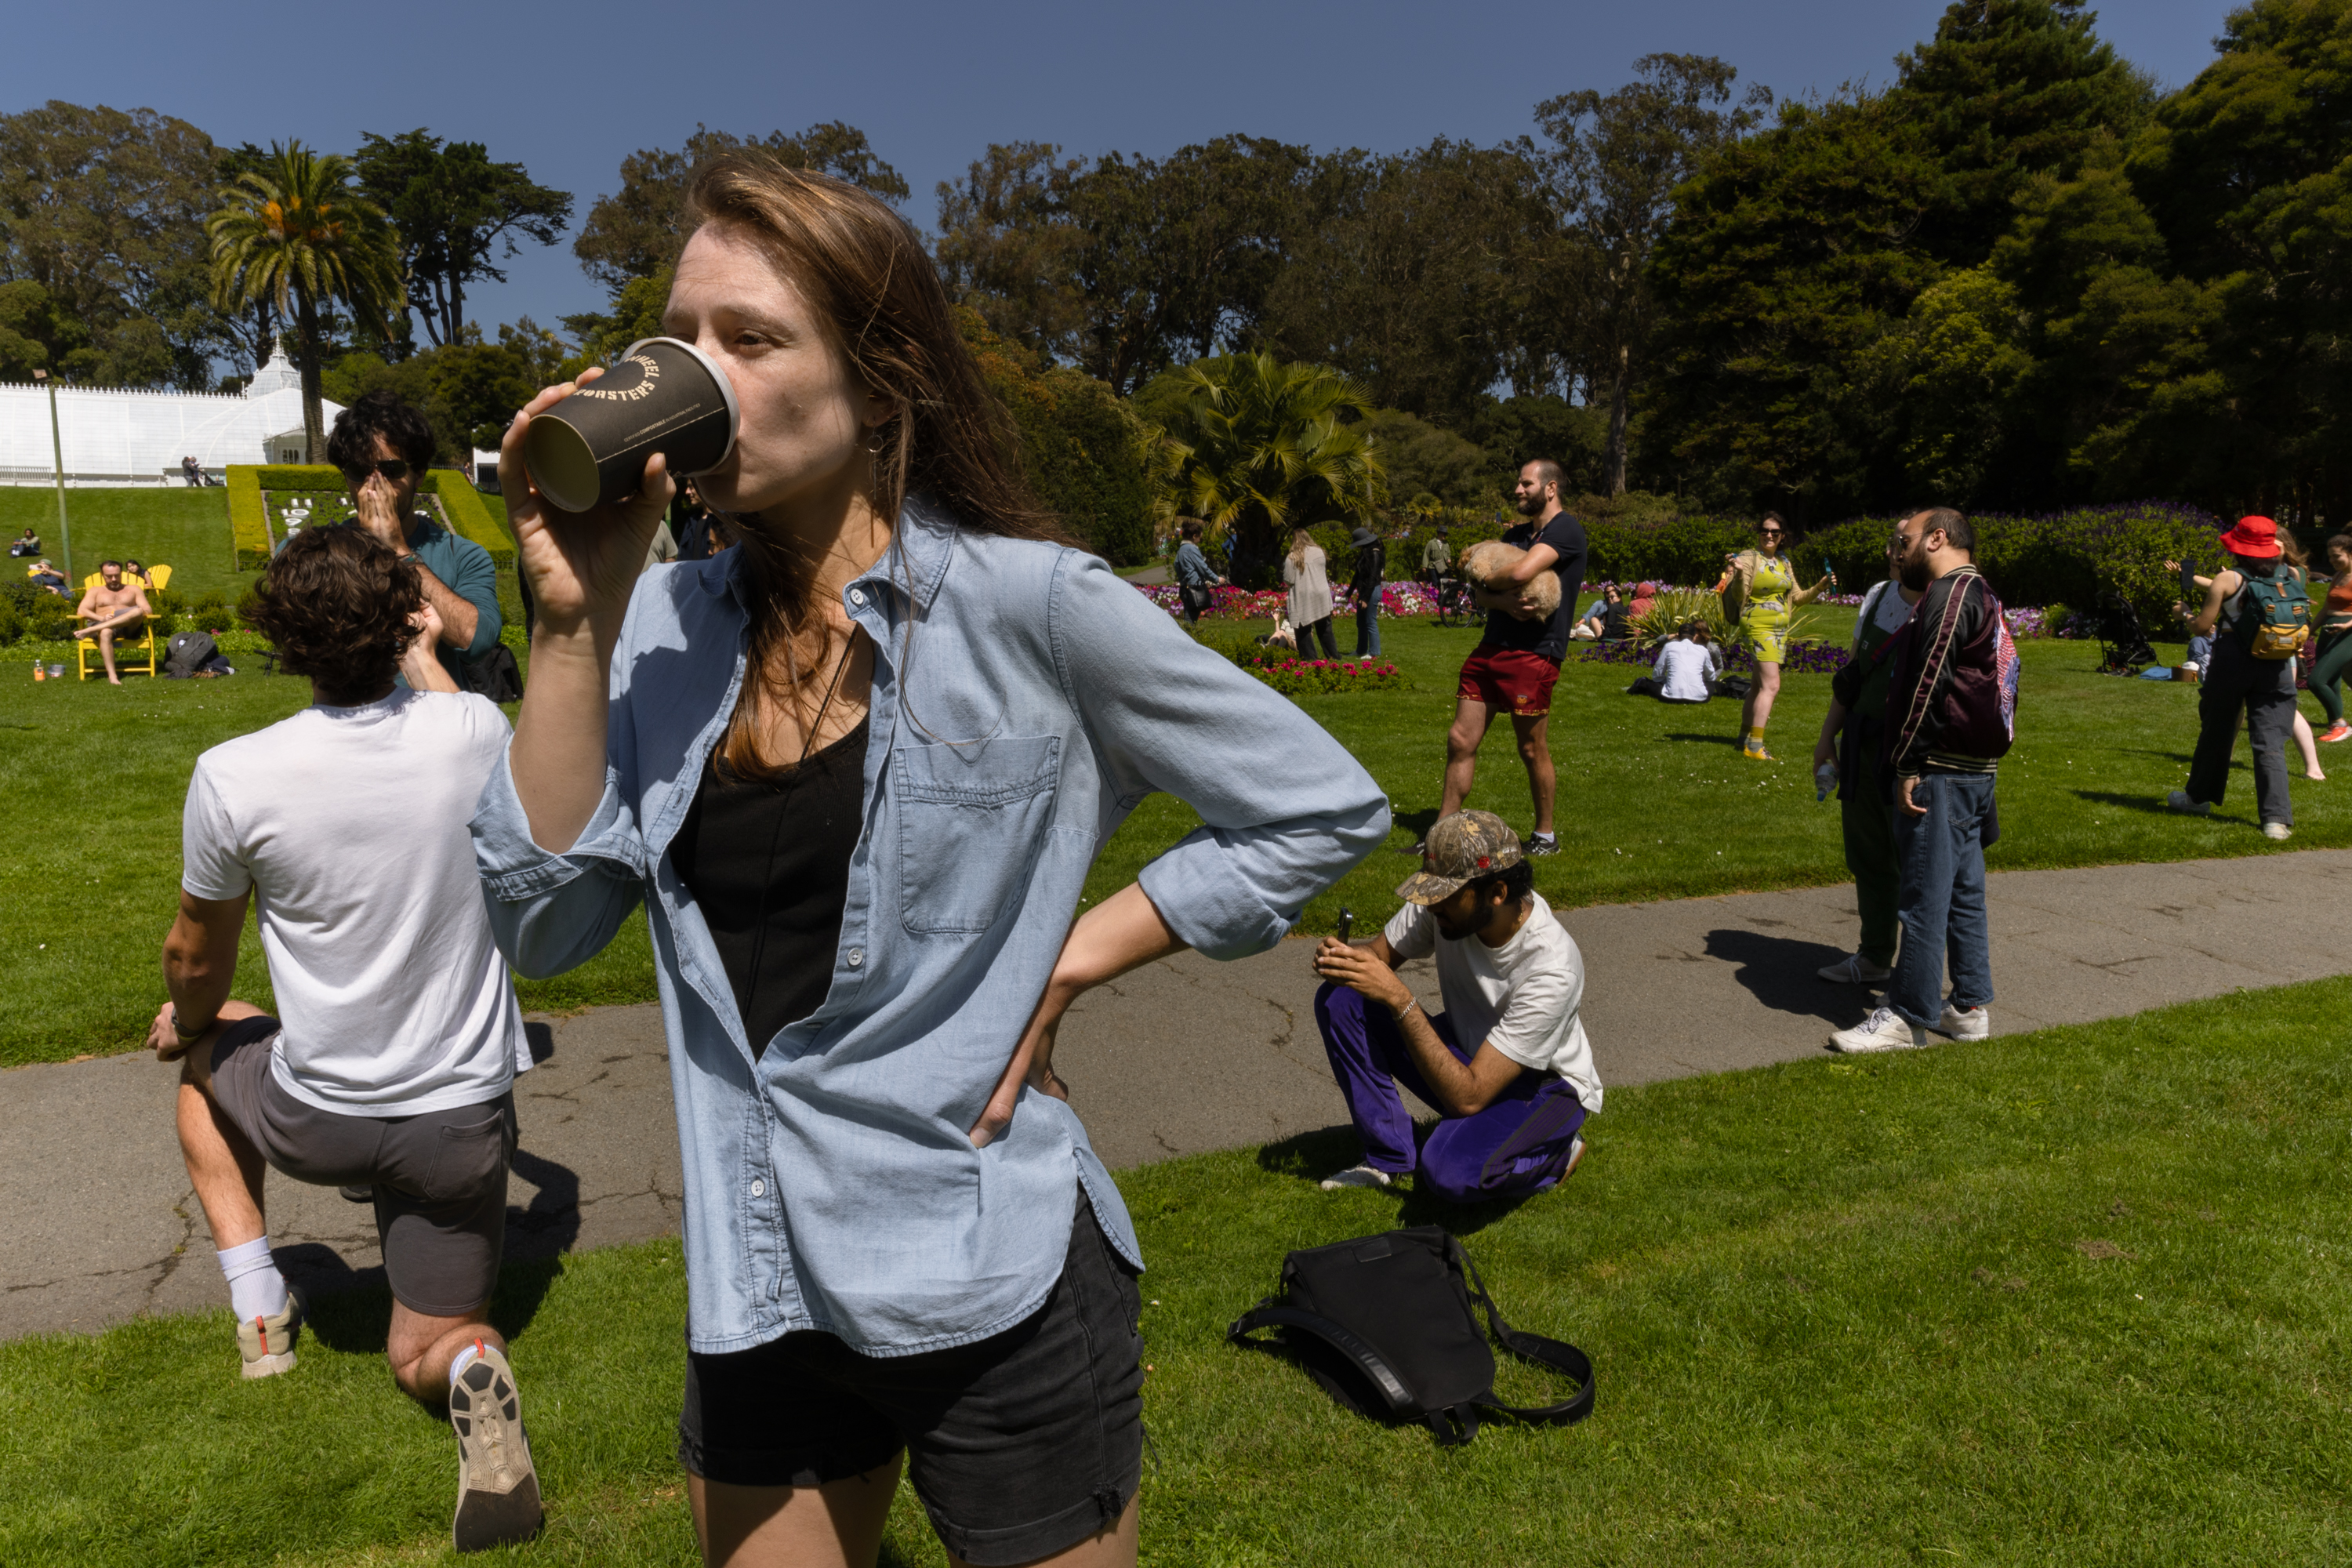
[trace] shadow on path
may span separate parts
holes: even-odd
[[[1776,936],[1747,928],[1718,928],[1706,932],[1705,952],[1708,956],[1738,966],[1733,978],[1763,1005],[1778,1013],[1816,1017],[1841,1028],[1861,1021],[1866,1013],[1864,988],[1822,981],[1816,971],[1846,955],[1842,948],[1804,938]]]

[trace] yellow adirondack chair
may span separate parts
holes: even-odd
[[[118,673],[144,673],[152,678],[160,676],[160,653],[152,617],[142,625],[143,637],[134,641],[117,637],[114,648]],[[88,679],[93,668],[103,674],[104,663],[95,637],[78,638],[77,679]],[[153,590],[161,593],[167,585],[172,569],[167,565],[147,567],[148,580]],[[81,584],[85,591],[103,584],[102,572],[88,575]]]

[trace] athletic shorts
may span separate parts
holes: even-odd
[[[1517,717],[1539,717],[1549,714],[1553,689],[1559,673],[1559,666],[1534,652],[1505,648],[1484,642],[1475,648],[1461,668],[1457,698],[1482,702],[1491,710],[1507,709]]]
[[[280,1024],[264,1015],[229,1025],[213,1048],[213,1100],[275,1171],[312,1185],[372,1185],[382,1253],[392,1294],[413,1311],[434,1316],[462,1316],[485,1305],[493,1292],[502,1255],[509,1167],[519,1140],[512,1091],[483,1103],[406,1116],[373,1118],[324,1111],[295,1098],[278,1081],[270,1062]]]
[[[826,1331],[799,1331],[746,1352],[688,1355],[678,1455],[688,1471],[710,1482],[746,1487],[811,1487],[868,1473],[907,1450],[908,1478],[946,1548],[972,1564],[1020,1564],[1068,1549],[1116,1522],[1139,1486],[1142,1436],[1139,1296],[1135,1274],[1110,1247],[1081,1191],[1064,1269],[1044,1307],[1019,1326],[970,1345],[900,1357],[866,1357]]]

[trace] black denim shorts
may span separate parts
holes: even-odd
[[[1056,1553],[1114,1524],[1139,1486],[1142,1437],[1139,1297],[1135,1273],[1109,1245],[1081,1191],[1064,1269],[1044,1307],[1017,1327],[967,1346],[903,1357],[866,1357],[827,1332],[802,1331],[745,1352],[688,1355],[678,1457],[691,1473],[711,1482],[745,1487],[809,1487],[868,1473],[907,1450],[909,1479],[946,1548],[973,1564],[1016,1564]]]

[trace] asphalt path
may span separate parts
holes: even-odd
[[[203,1216],[186,1181],[172,1125],[177,1069],[140,1054],[0,1071],[0,1339],[43,1331],[92,1331],[139,1315],[212,1309],[227,1300]],[[2248,859],[2003,873],[1990,879],[1996,1035],[2121,1016],[2164,1005],[2352,972],[2334,923],[2313,911],[2340,908],[2352,851],[2313,851]],[[1081,999],[1061,1030],[1056,1060],[1097,1150],[1113,1168],[1226,1147],[1258,1144],[1345,1123],[1312,1018],[1311,942],[1291,941],[1254,958],[1221,964],[1190,952],[1150,965]],[[1622,1085],[1818,1057],[1830,1030],[1860,1020],[1872,998],[1859,988],[1822,983],[1814,972],[1853,947],[1857,924],[1850,886],[1576,910],[1562,917],[1587,962],[1585,1022],[1605,1084]],[[538,1068],[517,1082],[522,1138],[509,1198],[509,1261],[675,1233],[681,1220],[679,1162],[657,1009],[634,1005],[530,1021]],[[278,1258],[292,1278],[319,1291],[382,1283],[371,1210],[273,1175],[267,1202]],[[1434,974],[1424,962],[1405,971],[1433,1006]],[[1605,1109],[1587,1136],[1606,1139]]]

